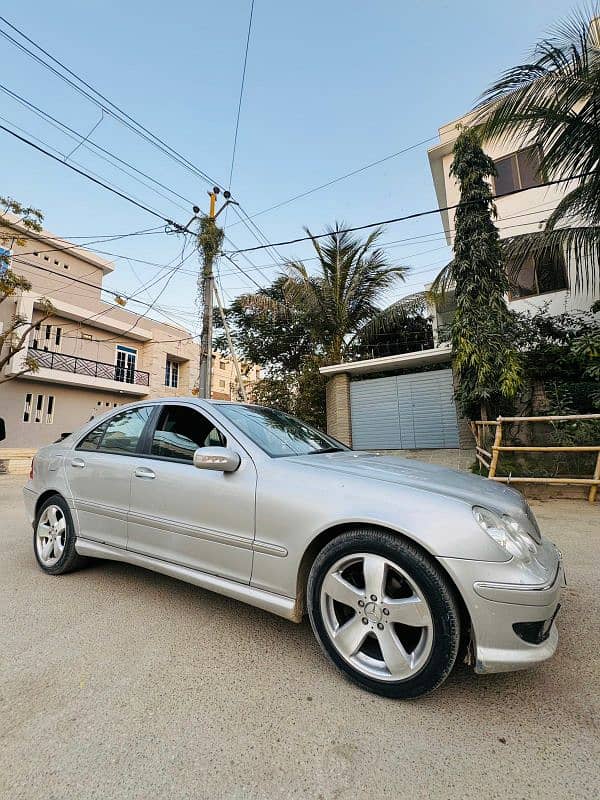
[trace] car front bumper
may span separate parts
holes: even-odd
[[[482,562],[451,559],[439,559],[459,586],[471,619],[475,659],[475,672],[484,674],[530,668],[552,657],[558,645],[558,632],[555,621],[560,602],[561,591],[565,584],[565,576],[562,561],[557,550],[557,561],[554,573],[546,582],[537,584],[509,583],[492,579],[482,579]],[[491,570],[496,571],[499,565],[494,565]]]

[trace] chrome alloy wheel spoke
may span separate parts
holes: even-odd
[[[391,676],[396,679],[400,679],[408,677],[412,670],[412,659],[410,654],[406,650],[398,637],[394,631],[392,626],[386,625],[383,630],[377,630],[377,637],[384,661]]]
[[[322,591],[334,600],[356,609],[359,600],[363,600],[363,592],[359,589],[353,586],[341,576],[339,572],[329,572],[322,584]]]
[[[372,599],[380,600],[384,597],[387,569],[387,564],[385,559],[379,556],[373,555],[364,556],[363,563],[363,569],[365,585],[365,593]]]
[[[408,679],[421,670],[427,662],[433,647],[434,626],[431,611],[423,593],[413,577],[390,559],[373,553],[358,553],[345,555],[329,568],[321,584],[320,597],[321,613],[326,630],[333,645],[343,659],[359,672],[368,677],[384,681],[399,681]]]
[[[430,612],[427,603],[418,596],[414,595],[412,597],[398,600],[385,600],[385,607],[387,608],[389,621],[415,627],[428,627],[432,625],[432,621]]]
[[[339,650],[347,657],[353,656],[360,648],[366,636],[367,632],[358,615],[354,617],[347,622],[338,629],[334,637],[335,643]]]

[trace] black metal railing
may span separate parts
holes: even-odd
[[[29,348],[28,354],[35,359],[40,367],[54,369],[71,373],[112,380],[124,383],[149,386],[149,373],[131,368],[127,366],[119,366],[76,356],[68,355],[52,351],[47,351]]]

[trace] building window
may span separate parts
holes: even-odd
[[[225,370],[227,369],[227,365],[226,361],[222,360],[221,359],[219,363],[219,367],[221,370]]]
[[[46,406],[46,416],[45,420],[46,424],[53,424],[54,404],[54,396],[48,396]]]
[[[42,421],[43,407],[44,395],[39,394],[41,395],[37,395],[36,401],[34,421],[36,423],[41,423]]]
[[[23,422],[30,422],[31,418],[31,412],[32,394],[28,392],[25,397],[24,409],[23,414]]]
[[[225,384],[225,380],[219,380],[219,384],[220,388],[225,388],[226,382]]]
[[[33,349],[39,349],[39,343],[41,327],[40,323],[38,322],[34,328]]]
[[[495,179],[495,195],[503,195],[521,189],[526,189],[540,185],[542,181],[539,172],[541,153],[539,146],[532,146],[495,161],[495,165],[497,172]]]
[[[38,350],[60,352],[62,341],[62,328],[58,326],[46,325],[42,328],[41,324],[38,322],[34,329],[32,348]]]
[[[178,362],[173,361],[167,357],[166,361],[165,372],[165,385],[169,387],[176,388],[178,387],[178,380],[179,366]]]
[[[135,374],[137,354],[136,349],[120,345],[116,346],[116,354],[115,380],[128,383],[134,383],[135,379]]]
[[[524,261],[516,275],[512,275],[509,268],[510,284],[509,299],[514,300],[567,289],[568,287],[565,264],[562,258],[558,259],[549,257],[537,259],[530,257]]]

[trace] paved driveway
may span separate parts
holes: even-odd
[[[600,568],[600,509],[581,501],[557,501],[534,504],[542,526],[563,549],[570,584],[560,622],[561,650],[550,664],[531,672],[483,677],[459,669],[438,693],[415,702],[395,702],[372,696],[350,685],[321,657],[307,624],[297,626],[241,604],[143,570],[108,562],[59,578],[46,577],[36,567],[20,498],[20,479],[0,475],[0,515],[2,525],[0,661],[0,797],[57,800],[187,798],[304,799],[469,798],[597,798],[600,793]]]

